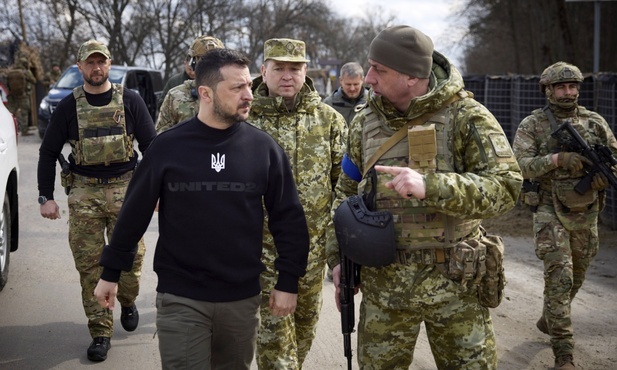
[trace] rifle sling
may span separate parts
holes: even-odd
[[[553,114],[548,105],[547,105],[542,108],[542,109],[547,117],[551,126],[551,132],[555,132],[558,128],[558,124]],[[550,148],[551,144],[551,140],[549,140],[549,150],[554,150],[554,148]]]

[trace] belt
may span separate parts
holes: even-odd
[[[129,179],[133,176],[133,171],[129,171],[118,177],[105,178],[101,178],[89,177],[73,174],[73,178],[78,181],[84,184],[95,185],[110,184],[124,181]]]
[[[448,252],[443,249],[436,249],[428,248],[430,249],[408,250],[397,250],[396,257],[396,262],[403,265],[418,264],[423,264],[428,265],[433,264],[444,263],[446,260],[446,253]]]

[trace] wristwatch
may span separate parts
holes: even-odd
[[[38,202],[41,206],[42,205],[48,201],[48,200],[44,195],[43,197],[42,195],[38,197]]]

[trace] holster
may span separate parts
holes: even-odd
[[[62,171],[60,175],[61,177],[61,184],[64,188],[65,190],[65,194],[68,195],[73,185],[74,177],[72,172],[70,171]]]

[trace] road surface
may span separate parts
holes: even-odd
[[[156,276],[152,270],[152,260],[157,234],[157,218],[156,213],[145,236],[147,251],[144,265],[141,292],[136,303],[140,312],[140,325],[134,333],[125,333],[119,322],[119,312],[115,312],[116,324],[111,350],[105,363],[92,363],[85,358],[90,339],[80,301],[80,288],[67,240],[67,201],[58,180],[56,196],[62,212],[62,220],[51,221],[40,217],[37,201],[36,166],[40,141],[36,136],[20,137],[19,151],[21,171],[20,194],[20,248],[11,257],[9,282],[0,295],[0,369],[79,369],[92,365],[99,369],[160,369],[155,323],[155,294]],[[533,253],[530,231],[529,213],[519,211],[498,222],[487,222],[487,229],[506,232],[506,273],[508,281],[506,297],[499,308],[491,310],[498,342],[499,368],[505,370],[536,369],[552,369],[554,361],[548,338],[534,327],[541,311],[542,295],[542,266]],[[575,361],[579,368],[590,370],[617,369],[617,232],[606,231],[601,235],[602,249],[589,270],[588,278],[572,306],[576,342]],[[334,305],[332,282],[324,281],[324,303],[315,341],[304,366],[308,370],[346,369],[346,360],[343,355],[339,316]],[[411,369],[436,369],[424,332],[421,332]]]

